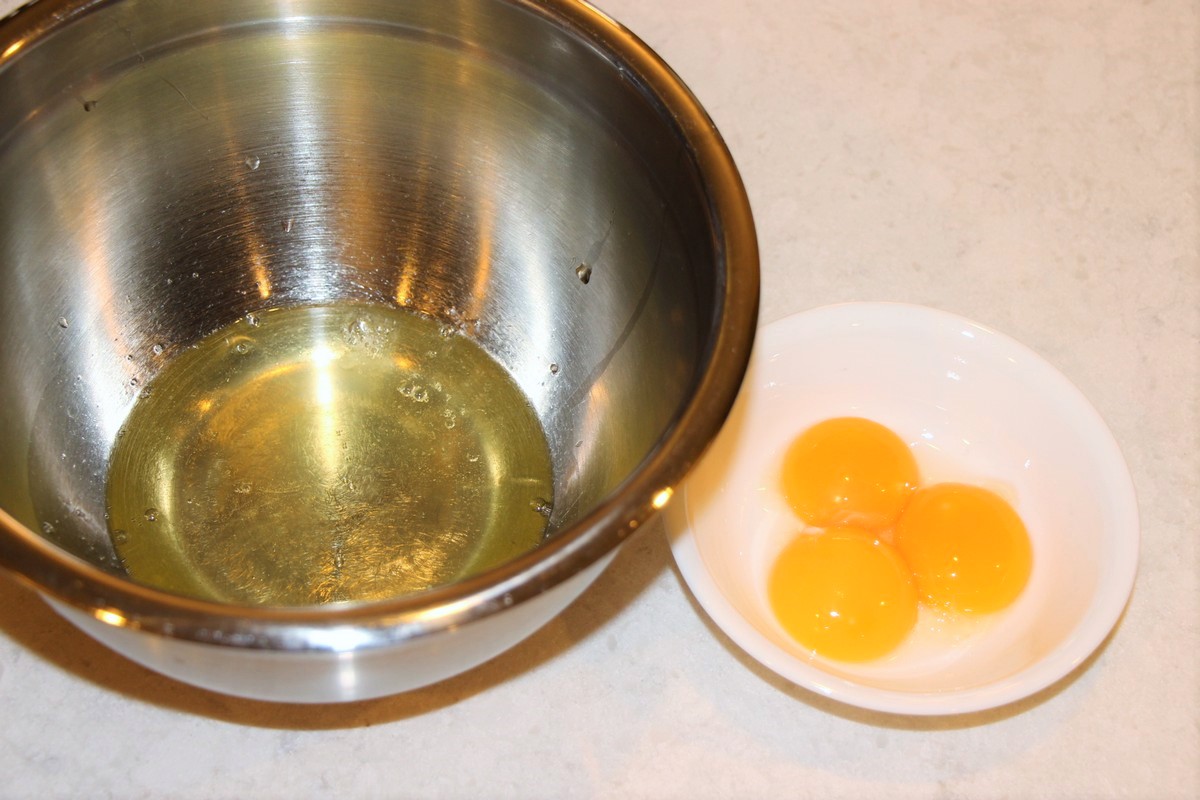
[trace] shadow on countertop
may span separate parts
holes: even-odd
[[[433,685],[397,695],[370,700],[335,704],[287,704],[248,700],[197,688],[151,671],[98,643],[58,615],[36,594],[0,571],[0,631],[51,665],[136,700],[179,711],[233,723],[268,728],[310,730],[362,727],[402,720],[448,707],[539,667],[585,639],[635,601],[669,562],[670,556],[657,523],[623,545],[614,560],[589,589],[554,620],[517,645],[476,668]]]

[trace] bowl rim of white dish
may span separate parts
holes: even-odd
[[[687,480],[681,487],[680,497],[666,508],[665,522],[672,552],[683,579],[706,614],[740,648],[764,666],[793,683],[832,700],[877,711],[920,716],[964,714],[1004,706],[1044,690],[1073,672],[1103,643],[1118,622],[1128,602],[1136,576],[1140,543],[1139,515],[1134,485],[1121,450],[1103,418],[1081,391],[1055,367],[1031,349],[1008,336],[972,320],[939,309],[904,303],[882,302],[854,302],[823,306],[799,312],[759,326],[754,347],[756,353],[771,350],[800,330],[819,325],[837,326],[853,319],[870,319],[873,325],[929,325],[932,329],[968,330],[994,350],[1032,372],[1041,387],[1060,404],[1065,404],[1088,428],[1089,442],[1102,457],[1094,464],[1113,493],[1109,498],[1115,509],[1114,528],[1121,534],[1116,545],[1118,552],[1078,623],[1062,641],[1037,661],[999,680],[971,687],[938,691],[909,691],[866,685],[802,660],[778,646],[749,622],[725,595],[708,568],[689,522]],[[751,356],[751,369],[741,391],[746,394],[754,380],[763,380]]]

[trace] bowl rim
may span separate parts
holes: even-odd
[[[35,589],[109,624],[181,639],[227,646],[290,651],[358,650],[388,645],[458,627],[532,599],[600,561],[660,509],[724,424],[747,367],[756,330],[759,301],[759,259],[756,235],[747,193],[727,146],[699,101],[670,67],[632,32],[584,0],[491,0],[526,11],[588,43],[660,109],[665,124],[672,126],[694,164],[708,217],[718,276],[710,346],[703,356],[691,396],[632,474],[593,510],[534,551],[464,581],[389,600],[304,607],[277,607],[227,604],[186,597],[139,584],[104,571],[52,545],[0,508],[0,565]],[[93,12],[123,0],[35,0],[0,20],[0,72],[32,45]],[[360,632],[348,646],[332,644],[328,629],[351,625]]]
[[[761,664],[792,683],[839,702],[876,711],[915,716],[952,715],[977,712],[1013,703],[1049,687],[1072,673],[1110,636],[1130,599],[1136,577],[1141,536],[1135,486],[1120,448],[1103,418],[1078,387],[1049,362],[1026,345],[981,323],[936,308],[897,302],[851,302],[823,306],[792,314],[760,326],[755,351],[771,349],[802,326],[827,326],[870,318],[870,326],[920,325],[931,330],[970,330],[992,350],[1017,359],[1036,374],[1038,381],[1082,419],[1103,457],[1102,471],[1106,484],[1113,489],[1114,529],[1121,533],[1105,581],[1070,632],[1055,648],[1027,667],[991,683],[956,690],[917,692],[869,686],[805,663],[776,645],[749,623],[724,595],[706,565],[687,517],[687,481],[683,486],[683,501],[670,507],[666,520],[673,557],[689,590],[708,616],[736,645]],[[755,380],[752,372],[743,391]]]

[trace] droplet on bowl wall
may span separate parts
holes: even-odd
[[[157,356],[162,354],[164,349],[162,345],[157,343],[153,345],[152,350],[153,354]]]
[[[251,156],[246,158],[244,162],[247,167],[251,170],[256,170],[259,168],[261,161],[259,157],[255,156]]]
[[[65,329],[69,327],[69,321],[64,317],[60,317],[58,321],[59,327]]]
[[[585,263],[581,263],[576,267],[575,272],[580,281],[585,285],[589,283],[592,274],[592,270],[591,266]]]
[[[557,375],[559,371],[560,367],[557,363],[550,363],[549,370],[552,375]]]
[[[155,522],[158,517],[158,512],[156,508],[151,507],[146,509],[144,513],[145,519],[150,522]]]

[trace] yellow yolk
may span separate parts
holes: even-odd
[[[845,661],[864,661],[877,658],[896,648],[914,626],[917,618],[917,597],[908,568],[892,547],[875,539],[871,533],[852,527],[835,527],[816,534],[802,534],[786,547],[775,563],[768,581],[768,600],[782,627],[802,646],[822,656]]]
[[[894,532],[894,544],[911,568],[922,599],[936,606],[964,612],[990,612],[1002,609],[1016,599],[1028,581],[1032,563],[1031,545],[1023,522],[1009,504],[993,492],[964,484],[946,483],[932,486],[916,493],[900,518]]]
[[[785,498],[800,518],[812,526],[853,525],[873,529],[886,527],[894,523],[918,483],[918,470],[912,453],[902,440],[888,428],[867,419],[847,417],[826,420],[806,430],[789,447],[784,458],[782,481]]]

